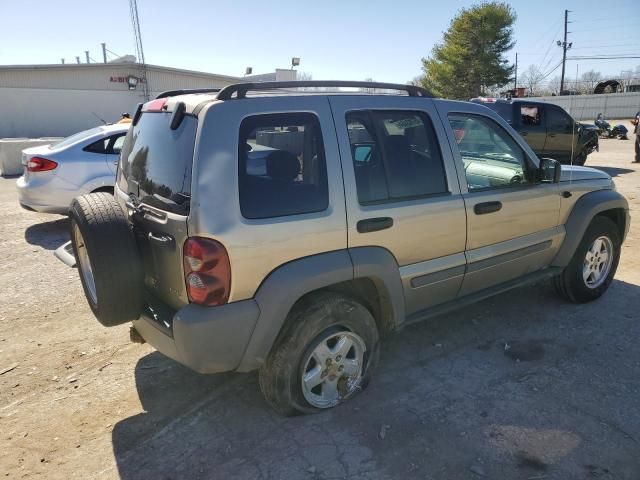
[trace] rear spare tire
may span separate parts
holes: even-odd
[[[71,204],[70,215],[71,240],[82,285],[89,305],[99,322],[105,326],[113,326],[137,319],[142,311],[143,303],[143,274],[142,263],[133,233],[125,215],[114,197],[104,192],[88,194],[75,198]]]

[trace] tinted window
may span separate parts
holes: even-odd
[[[523,105],[520,107],[521,117],[521,125],[536,126],[542,125],[541,124],[540,107],[536,106],[527,105]]]
[[[509,123],[512,123],[513,119],[513,111],[514,107],[512,103],[508,103],[497,101],[493,103],[482,103],[486,106],[493,110],[497,113]]]
[[[517,185],[527,183],[526,159],[523,151],[512,137],[495,122],[490,118],[467,114],[450,114],[449,118],[464,165],[469,191],[483,189]]]
[[[121,152],[125,137],[125,133],[121,133],[123,134],[114,135],[97,141],[89,145],[82,150],[94,153],[118,154]]]
[[[191,116],[186,116],[176,131],[170,129],[171,113],[143,113],[137,125],[130,130],[121,155],[118,184],[124,191],[137,194],[141,201],[158,208],[180,214],[188,214],[191,189],[191,175],[195,138],[197,127],[197,119]]]
[[[561,132],[570,133],[572,129],[573,121],[571,117],[566,113],[558,108],[547,107],[547,127],[551,130],[555,132]]]
[[[108,138],[106,138],[97,141],[89,145],[82,150],[93,153],[98,153],[102,154],[105,153],[107,144],[108,142]]]
[[[415,198],[447,192],[446,179],[439,145],[430,120],[427,115],[418,112],[400,111],[359,111],[347,113],[346,119],[356,180],[356,184],[359,202],[363,204]]]
[[[244,119],[240,128],[239,157],[239,185],[241,213],[245,218],[254,219],[318,212],[328,208],[328,191],[325,154],[319,122],[314,115],[307,113],[288,113],[254,116]]]

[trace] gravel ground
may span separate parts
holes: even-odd
[[[62,217],[24,212],[16,203],[15,179],[0,179],[0,473],[9,478],[238,479],[469,479],[640,479],[640,353],[636,343],[640,335],[640,226],[632,223],[616,279],[605,297],[588,305],[572,305],[559,300],[547,283],[517,290],[404,330],[384,342],[380,367],[369,389],[346,405],[312,417],[282,418],[272,413],[261,398],[255,374],[196,375],[145,346],[129,343],[128,326],[103,329],[93,317],[83,297],[77,273],[54,258],[53,250],[67,239],[67,221]],[[590,156],[587,165],[601,167],[614,177],[619,190],[628,197],[634,217],[640,209],[640,168],[632,162],[633,141],[602,140],[600,153]],[[505,343],[518,355],[505,356]]]

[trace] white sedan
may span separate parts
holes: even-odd
[[[22,163],[24,167],[24,173],[17,181],[17,186],[20,205],[27,210],[48,213],[66,214],[74,197],[87,193],[102,191],[113,192],[117,163],[130,124],[115,124],[97,127],[68,137],[57,143],[25,149],[22,153]]]

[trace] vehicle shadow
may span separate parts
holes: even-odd
[[[261,478],[314,479],[475,478],[470,467],[492,478],[585,478],[594,467],[593,457],[609,462],[623,479],[637,449],[640,421],[640,400],[631,387],[640,372],[640,355],[634,343],[640,332],[636,314],[640,309],[640,286],[616,280],[604,298],[586,305],[569,304],[557,298],[548,282],[509,292],[464,309],[407,328],[387,338],[383,345],[380,364],[370,388],[343,406],[314,415],[285,418],[273,413],[261,396],[256,374],[198,375],[155,352],[139,360],[135,368],[136,387],[144,412],[118,422],[111,433],[114,455],[120,477],[125,480],[156,478],[256,479]]]
[[[69,240],[69,220],[66,216],[53,221],[34,224],[28,227],[25,231],[25,240],[30,244],[39,246],[48,250],[55,250],[61,245]]]
[[[612,167],[606,166],[601,166],[587,165],[587,166],[603,171],[612,177],[617,177],[617,176],[635,172],[636,170],[631,169],[627,168]]]

